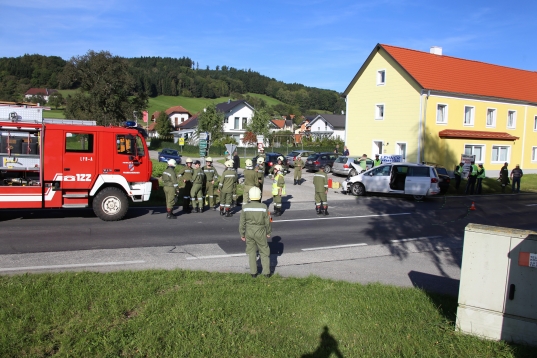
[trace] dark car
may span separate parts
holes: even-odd
[[[283,162],[282,160],[284,171],[289,172],[288,167],[288,162],[284,155],[280,153],[274,152],[268,152],[270,153],[265,153],[265,174],[268,174],[270,169],[275,165],[279,163],[278,162],[277,157],[282,156],[283,158]],[[257,156],[252,159],[255,166],[257,162],[257,160],[259,156]]]
[[[175,159],[177,163],[177,164],[181,164],[181,156],[177,150],[168,148],[164,148],[158,154],[158,161],[161,162],[166,162],[171,159]]]
[[[440,194],[445,194],[448,190],[450,185],[451,179],[451,178],[446,168],[441,165],[434,163],[423,163],[434,167],[435,167],[438,175],[439,179]]]
[[[305,165],[305,169],[309,171],[318,171],[323,166],[325,173],[330,173],[333,165],[338,155],[334,153],[330,152],[320,152],[309,155],[307,159]]]

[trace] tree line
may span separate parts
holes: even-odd
[[[58,89],[75,89],[84,87],[84,83],[73,74],[73,67],[77,66],[78,60],[93,54],[104,54],[115,61],[124,62],[124,66],[129,82],[125,89],[132,95],[143,94],[147,97],[155,97],[161,95],[201,98],[216,98],[220,97],[241,98],[251,100],[256,108],[267,107],[263,100],[245,97],[247,93],[263,94],[279,100],[285,104],[269,110],[281,115],[292,114],[307,114],[314,110],[338,113],[345,109],[344,101],[336,91],[309,87],[297,83],[287,84],[268,77],[250,69],[242,70],[226,66],[218,66],[214,69],[200,69],[199,64],[187,57],[178,58],[156,57],[121,58],[104,51],[100,52],[89,51],[84,56],[76,56],[67,61],[57,56],[27,55],[8,58],[0,58],[0,100],[9,101],[22,101],[25,92],[32,87],[38,87]]]

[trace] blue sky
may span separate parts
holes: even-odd
[[[343,92],[376,44],[381,43],[426,51],[432,46],[440,46],[447,55],[529,70],[537,71],[537,1],[499,1],[495,0],[437,1],[373,0],[362,1],[326,0],[257,1],[199,0],[190,1],[95,0],[88,1],[70,0],[0,0],[0,57],[15,57],[27,54],[57,55],[67,60],[74,56],[83,55],[89,50],[108,50],[114,55],[126,57],[152,56],[171,57],[188,57],[199,63],[200,68],[226,65],[240,69],[251,69],[265,75],[287,83],[296,83]]]

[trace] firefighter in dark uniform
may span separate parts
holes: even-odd
[[[313,182],[315,190],[315,202],[317,214],[322,214],[324,209],[324,215],[329,215],[328,210],[327,200],[328,184],[328,180],[327,175],[324,171],[324,167],[321,167],[319,172],[315,173],[314,176]]]
[[[237,172],[233,168],[233,160],[229,160],[225,162],[226,169],[223,173],[219,183],[220,203],[220,215],[224,215],[227,217],[231,217],[231,211],[230,213],[233,192],[235,191],[237,180]]]
[[[456,166],[454,171],[455,179],[455,189],[458,191],[461,182],[464,164],[462,161],[460,164]]]
[[[301,156],[299,156],[301,155],[297,156],[295,161],[294,162],[294,185],[301,185],[301,180],[302,168],[304,167],[304,163]]]
[[[192,159],[187,157],[186,161],[186,165],[179,172],[177,176],[180,185],[182,190],[183,196],[183,210],[186,214],[191,212],[190,203],[191,199],[190,195],[192,187],[192,176],[193,172],[192,165]]]
[[[246,241],[246,253],[249,257],[250,275],[255,278],[257,275],[257,264],[256,253],[259,251],[262,267],[262,274],[266,277],[270,277],[270,258],[269,260],[270,250],[267,240],[271,234],[271,225],[270,218],[267,206],[260,202],[261,198],[261,193],[260,189],[256,187],[252,187],[249,192],[250,203],[244,203],[240,218],[239,231],[242,241]]]
[[[282,206],[282,196],[285,196],[286,192],[285,191],[285,180],[281,172],[283,169],[281,165],[276,165],[273,167],[274,171],[274,175],[272,187],[272,191],[274,207],[274,216],[281,216],[282,210],[281,212]]]
[[[246,158],[245,163],[246,168],[243,172],[244,179],[243,196],[243,204],[249,202],[249,190],[257,185],[257,178],[258,180],[257,173],[253,167],[253,163],[251,159],[247,159]]]
[[[216,169],[212,164],[213,159],[210,157],[206,157],[206,165],[203,169],[205,176],[206,181],[205,194],[205,198],[207,198],[208,203],[209,207],[212,207],[216,211],[216,203],[214,185],[216,181],[217,181],[219,177],[218,173]]]
[[[176,219],[176,217],[173,213],[173,207],[175,204],[175,194],[179,191],[177,177],[175,171],[176,162],[173,158],[167,161],[168,167],[164,171],[162,175],[162,179],[163,187],[166,199],[167,219]]]
[[[194,166],[192,182],[192,187],[190,195],[192,199],[193,203],[193,207],[196,213],[200,213],[203,212],[204,201],[203,194],[203,186],[205,179],[204,171],[200,166],[201,164],[199,160],[196,160],[193,164]]]
[[[262,197],[263,189],[265,174],[265,160],[264,156],[259,156],[256,162],[257,164],[255,169],[257,173],[257,179],[258,185],[257,185],[261,192],[261,199]]]

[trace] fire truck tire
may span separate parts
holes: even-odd
[[[100,191],[93,199],[93,208],[95,215],[104,221],[117,221],[122,219],[128,211],[129,203],[127,196],[122,190],[114,187],[107,187]]]

